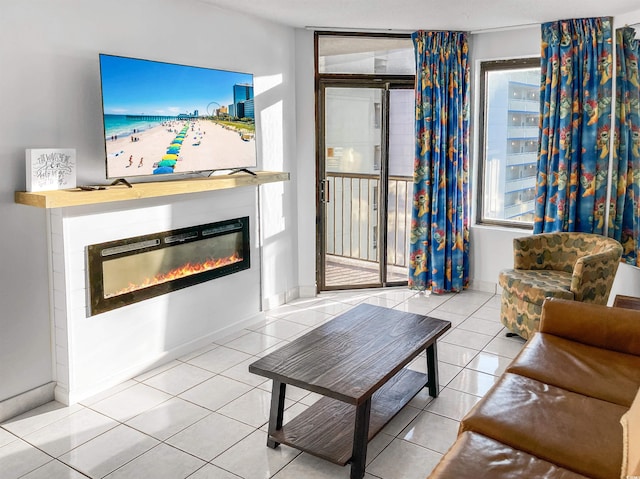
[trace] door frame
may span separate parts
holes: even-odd
[[[371,288],[403,285],[407,282],[387,282],[387,242],[388,182],[389,178],[388,169],[389,159],[388,155],[389,137],[389,103],[390,89],[414,89],[415,81],[413,76],[385,75],[384,77],[369,75],[338,75],[332,74],[320,75],[316,74],[316,208],[316,288],[318,292],[334,290]],[[378,243],[379,282],[353,285],[327,286],[325,266],[326,250],[325,240],[326,228],[326,212],[324,198],[324,189],[326,168],[325,153],[326,149],[325,138],[325,92],[327,88],[373,88],[382,90],[381,145],[381,165],[378,196]]]

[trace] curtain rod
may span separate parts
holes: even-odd
[[[411,34],[416,30],[412,30],[373,28],[357,28],[337,27],[315,26],[306,26],[304,27],[306,30],[319,31],[337,32],[350,33],[379,33],[402,34]]]
[[[305,26],[305,30],[353,33],[379,33],[402,34],[409,34],[421,29],[406,29],[360,28],[334,27],[323,26]],[[484,29],[470,30],[453,29],[457,31],[466,31],[471,34],[477,34],[494,32],[507,31],[537,26],[541,23],[529,23],[527,24],[523,24],[499,27],[493,27]],[[442,29],[433,29],[436,31],[442,31]],[[422,29],[426,31],[430,29]]]

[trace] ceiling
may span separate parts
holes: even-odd
[[[447,30],[480,31],[538,24],[559,19],[605,16],[615,16],[637,11],[640,6],[638,0],[430,0],[240,0],[198,0],[224,9],[249,14],[292,27],[334,30],[367,31],[387,30],[405,32],[420,30]]]

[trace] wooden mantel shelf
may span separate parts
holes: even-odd
[[[42,208],[57,208],[96,204],[194,193],[284,181],[289,180],[289,172],[279,172],[257,171],[255,176],[245,173],[238,173],[231,175],[224,175],[157,182],[135,183],[132,189],[122,184],[110,186],[103,190],[85,191],[77,188],[73,189],[36,192],[29,192],[19,191],[15,192],[15,203]]]

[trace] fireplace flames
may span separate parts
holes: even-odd
[[[210,259],[197,264],[188,263],[178,268],[172,270],[166,273],[162,273],[146,279],[141,284],[135,284],[131,283],[126,287],[119,291],[109,294],[105,294],[105,299],[146,288],[171,281],[212,270],[239,262],[243,259],[238,253],[235,253],[228,258]]]

